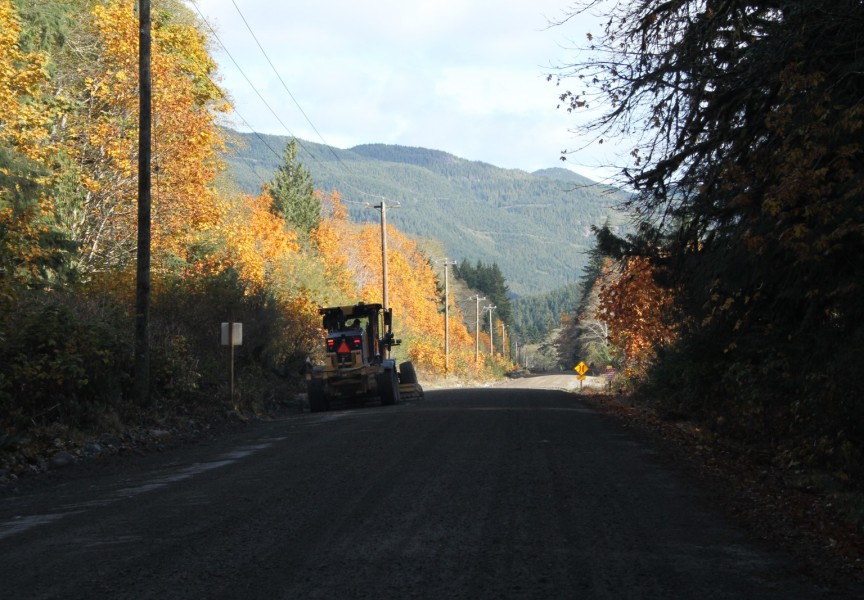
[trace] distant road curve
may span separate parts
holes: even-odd
[[[505,380],[496,383],[494,387],[530,389],[577,390],[581,389],[588,390],[603,390],[607,384],[604,377],[587,376],[581,383],[576,373],[563,372],[562,373],[537,374]]]

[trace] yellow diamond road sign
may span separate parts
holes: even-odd
[[[584,362],[580,362],[574,369],[580,376],[584,376],[587,371],[588,371],[588,367]]]

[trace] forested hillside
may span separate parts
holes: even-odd
[[[317,189],[339,189],[353,221],[374,221],[378,214],[365,206],[379,202],[381,197],[401,208],[388,212],[388,221],[412,236],[439,240],[452,260],[498,264],[513,294],[530,295],[555,289],[575,281],[586,261],[586,253],[594,241],[590,228],[608,223],[617,231],[627,221],[615,208],[625,196],[588,180],[564,168],[547,169],[533,173],[498,168],[481,162],[470,161],[436,150],[377,144],[367,144],[344,150],[300,140],[298,159],[311,173]],[[269,181],[290,138],[230,132],[226,160],[231,167],[230,175],[246,193],[258,193],[263,182]]]

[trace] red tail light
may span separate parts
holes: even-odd
[[[328,338],[326,341],[327,352],[335,352],[338,354],[347,354],[354,350],[362,350],[362,337],[358,336],[346,337],[342,336],[340,337]]]

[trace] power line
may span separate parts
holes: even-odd
[[[214,38],[219,44],[241,74],[249,85],[271,113],[289,134],[301,147],[314,160],[323,166],[323,164],[317,156],[308,148],[303,144],[302,140],[295,135],[285,124],[259,91],[246,74],[218,35],[215,30],[210,24],[194,2],[193,6],[204,24],[205,24],[212,34]],[[256,132],[252,126],[240,113],[231,101],[223,94],[220,87],[213,82],[220,91],[220,93],[225,100],[229,103],[234,111],[241,119],[255,136],[276,156],[278,160],[282,160],[282,155],[274,150],[261,136],[258,132]],[[257,38],[250,28],[250,33],[252,33],[254,39],[258,42]],[[262,182],[262,184],[266,183],[256,173],[256,175]],[[337,160],[344,166],[344,163],[336,156]],[[245,24],[246,22],[246,21],[241,12],[241,17],[244,21]],[[325,141],[325,146],[329,147]],[[265,59],[267,56],[265,52]],[[266,59],[270,62],[269,58]],[[247,22],[247,28],[249,27]],[[264,52],[262,47],[262,53]]]
[[[346,172],[352,175],[354,174],[349,167],[339,156],[334,149],[323,137],[290,90],[278,71],[239,7],[234,0],[231,1],[234,7],[259,49],[288,95],[326,148]],[[361,189],[342,178],[342,183],[362,195],[377,199],[386,200],[383,196],[372,194]],[[323,162],[308,148],[304,146],[301,140],[292,134],[301,147],[305,151],[317,162],[323,166]],[[219,40],[220,45],[225,48],[224,44]],[[232,58],[236,67],[238,63]]]
[[[267,149],[279,159],[281,160],[282,157],[281,154],[274,149],[270,145],[259,133],[255,131],[250,123],[246,120],[233,103],[232,104],[228,98],[226,98],[223,93],[223,98],[228,101],[231,106],[233,110],[237,115],[250,130]],[[220,91],[221,94],[221,88]]]
[[[196,4],[192,4],[202,21],[207,27],[226,54],[249,85],[270,112],[288,133],[309,156],[323,167],[324,163],[317,155],[304,145],[302,140],[295,135],[285,124],[248,77]],[[282,156],[270,147],[266,142],[240,114],[232,102],[225,98],[247,126],[269,150],[281,160]],[[386,199],[382,196],[369,193],[342,179],[343,184],[362,195],[378,199]],[[255,36],[241,12],[241,17],[270,65],[273,67],[272,63]],[[330,145],[324,142],[324,146],[329,149],[339,163],[346,171],[350,171],[346,164],[338,156]],[[305,114],[277,72],[276,74],[291,97],[318,134],[318,131]],[[239,13],[239,8],[235,5]]]
[[[210,81],[214,86],[223,100],[230,106],[232,110],[259,140],[263,146],[267,148],[277,159],[281,160],[282,155],[273,148],[252,126],[249,122],[237,108],[231,100],[217,83],[210,79]],[[236,61],[231,56],[224,44],[218,36],[215,31],[194,3],[192,5],[198,13],[202,21],[209,29],[219,44],[237,65]],[[243,159],[251,171],[263,186],[267,184],[255,169],[253,165],[244,158]],[[238,70],[240,69],[238,64]]]
[[[304,146],[301,139],[296,136],[285,124],[245,73],[216,32],[201,12],[197,5],[193,3],[194,8],[199,15],[202,21],[208,28],[225,53],[234,64],[237,69],[262,102],[291,137],[295,139],[300,146],[316,161],[320,162],[313,152]],[[244,119],[242,120],[252,129],[251,125]],[[236,111],[236,107],[232,104],[232,108]],[[283,158],[277,152],[279,159]]]
[[[280,160],[282,159],[282,156],[272,148],[269,144],[261,135],[254,131],[249,123],[229,100],[222,94],[225,99],[229,104],[237,115],[252,132],[264,146]],[[245,156],[241,156],[241,160],[245,163],[250,170],[262,184],[262,188],[268,184],[258,173],[254,166]]]
[[[310,119],[290,90],[280,75],[240,9],[234,0],[231,1],[244,24],[261,51],[277,78],[295,105],[326,147],[330,150],[331,153],[338,162],[342,163],[340,158],[325,140],[317,128]]]
[[[295,134],[285,125],[278,115],[251,81],[239,64],[221,40],[215,30],[204,17],[198,8],[197,5],[193,4],[196,10],[215,38],[237,69],[270,112],[290,135],[296,138]]]

